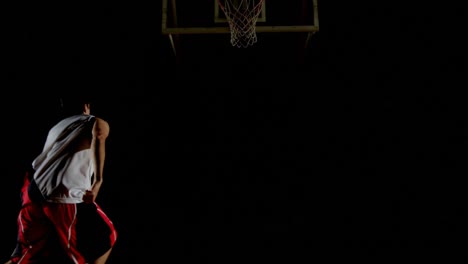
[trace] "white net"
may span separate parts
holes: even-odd
[[[231,45],[238,47],[248,47],[257,42],[256,25],[258,18],[261,13],[263,6],[263,2],[266,0],[218,0],[219,6],[224,13],[229,24],[231,35]]]

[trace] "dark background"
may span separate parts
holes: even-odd
[[[94,93],[97,98],[93,111],[110,122],[105,184],[98,200],[119,230],[119,240],[108,263],[138,263],[144,261],[171,263],[232,263],[242,261],[268,262],[274,260],[292,263],[354,261],[370,263],[465,263],[467,210],[464,180],[466,173],[466,105],[464,96],[465,42],[460,30],[462,9],[454,6],[375,4],[368,6],[355,2],[319,1],[320,32],[315,34],[300,63],[285,47],[291,40],[281,35],[261,36],[263,41],[248,51],[210,45],[210,36],[196,37],[181,63],[175,63],[166,37],[160,35],[160,1],[153,3],[47,4],[42,3],[20,4],[3,9],[7,16],[4,53],[3,112],[4,157],[1,163],[3,169],[2,258],[6,260],[14,247],[22,170],[40,152],[48,127],[56,121],[60,93]]]

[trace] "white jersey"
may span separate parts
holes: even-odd
[[[79,203],[83,202],[82,198],[85,191],[90,189],[94,170],[92,159],[93,154],[91,148],[92,130],[96,116],[83,114],[81,115],[76,115],[63,119],[50,129],[42,153],[36,157],[32,164],[32,166],[35,171],[33,178],[44,198],[49,202],[66,203]]]

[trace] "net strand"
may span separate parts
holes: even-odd
[[[230,29],[231,33],[231,37],[230,41],[233,46],[239,47],[247,47],[251,46],[257,42],[256,25],[259,16],[262,10],[263,6],[263,0],[240,0],[240,4],[232,4],[233,0],[225,0],[224,6],[221,0],[218,1],[220,7],[224,13],[227,19]]]

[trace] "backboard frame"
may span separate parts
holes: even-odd
[[[215,18],[224,13],[219,11],[218,0],[213,0],[215,3],[215,13],[218,8],[218,15],[214,14],[214,26],[208,27],[201,26],[187,27],[185,26],[181,27],[178,25],[177,8],[177,0],[162,0],[161,29],[161,34],[168,36],[174,54],[177,58],[177,47],[180,40],[179,35],[202,34],[230,34],[231,30],[226,20]],[[306,33],[307,35],[304,46],[307,47],[312,36],[319,31],[319,23],[318,0],[306,0],[311,1],[311,5],[313,18],[310,24],[300,25],[267,25],[263,23],[266,18],[265,8],[270,0],[265,0],[263,10],[256,26],[256,33]]]
[[[224,34],[231,33],[230,29],[228,25],[222,25],[210,27],[178,27],[176,6],[177,2],[176,0],[162,0],[162,16],[161,33],[164,35],[195,34]],[[278,32],[304,32],[313,34],[319,31],[318,2],[318,0],[311,0],[313,4],[312,5],[313,19],[312,24],[304,25],[289,25],[285,26],[277,25],[256,25],[256,33],[271,32],[271,33]],[[169,11],[173,11],[171,13],[172,17],[171,26],[169,26]],[[223,22],[222,19],[216,22]]]

